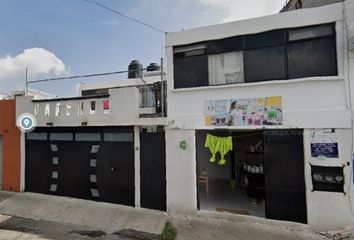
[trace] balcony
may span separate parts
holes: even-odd
[[[143,85],[138,87],[139,91],[139,117],[142,118],[154,118],[163,117],[167,116],[167,110],[166,112],[167,107],[166,98],[166,87],[164,87],[164,95],[163,104],[161,101],[162,98],[161,93],[161,82],[156,82],[153,84],[147,85]]]

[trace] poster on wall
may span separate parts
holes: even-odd
[[[311,155],[312,157],[321,158],[337,158],[339,157],[338,150],[338,142],[336,132],[336,130],[332,128],[328,128],[330,129],[312,129],[311,132],[310,139],[311,151]]]
[[[205,101],[204,109],[205,115],[205,122],[206,126],[238,126],[261,125],[282,125],[282,100],[280,96],[275,97],[267,97],[247,99],[238,99],[216,100],[209,100]]]
[[[103,113],[105,114],[109,114],[109,101],[110,100],[106,99],[102,101]]]

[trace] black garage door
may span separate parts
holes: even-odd
[[[37,128],[35,132],[27,134],[26,145],[25,191],[74,197],[122,204],[134,206],[134,136],[132,127],[121,127],[117,128],[55,128],[51,129],[45,128]]]
[[[303,136],[303,131],[298,129],[289,130],[285,130],[264,130],[264,166],[266,193],[265,191],[266,201],[266,217],[272,219],[294,221],[302,223],[307,223],[307,218],[306,195],[305,188],[304,165]]]
[[[141,184],[141,206],[145,208],[155,209],[165,211],[166,209],[166,166],[165,161],[166,157],[165,150],[165,133],[140,133],[140,156],[141,164],[140,168]]]

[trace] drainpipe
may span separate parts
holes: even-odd
[[[164,99],[164,88],[163,73],[163,58],[161,58],[161,95],[160,93],[161,99],[161,115],[163,118],[165,114],[164,113],[164,104],[165,106]]]

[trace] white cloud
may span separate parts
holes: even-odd
[[[43,48],[29,48],[31,49],[26,49],[21,53],[15,56],[6,55],[5,57],[0,58],[0,81],[19,78],[20,76],[24,77],[26,66],[30,72],[29,73],[32,78],[37,76],[40,74],[49,74],[60,75],[68,72],[68,69],[65,65],[62,60],[55,56],[55,54]]]
[[[197,0],[200,4],[208,8],[210,8],[216,11],[224,13],[224,18],[219,22],[227,22],[256,17],[277,13],[281,8],[285,1],[286,0],[246,0],[248,1],[240,0]]]

